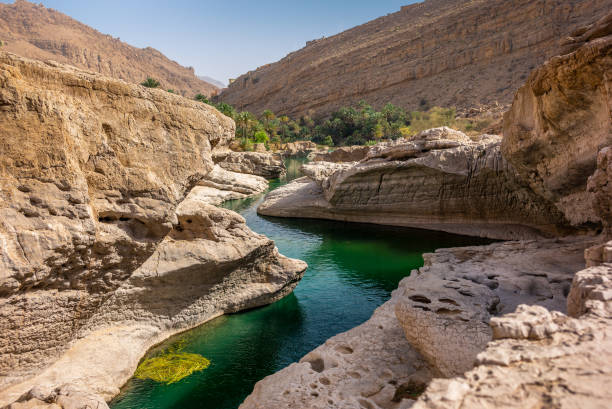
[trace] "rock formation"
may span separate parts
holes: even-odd
[[[134,83],[140,83],[148,77],[152,77],[160,81],[162,89],[169,89],[191,98],[198,93],[210,96],[219,92],[217,87],[196,77],[193,67],[186,68],[171,60],[158,51],[150,47],[140,49],[129,45],[110,35],[106,35],[55,10],[46,8],[41,4],[36,4],[23,0],[17,0],[12,4],[0,4],[0,38],[5,44],[2,49],[25,57],[42,60],[51,60],[89,70]]]
[[[612,145],[612,93],[612,80],[609,74],[612,70],[612,22],[599,24],[598,36],[570,54],[555,57],[533,72],[524,86],[518,91],[511,109],[505,116],[503,154],[533,191],[555,204],[573,224],[601,223],[602,219],[597,216],[592,206],[592,193],[586,190],[588,177],[596,171],[598,153],[601,148]]]
[[[570,294],[570,300],[579,300],[579,304],[568,303],[568,310],[575,313],[569,316],[537,306],[520,305],[513,314],[491,319],[491,325],[494,339],[483,352],[478,355],[475,368],[459,378],[434,380],[412,409],[508,408],[542,407],[559,408],[608,408],[612,394],[609,387],[612,371],[612,299],[610,295],[612,267],[608,265],[590,268],[576,273]],[[578,293],[586,294],[585,298],[573,296]]]
[[[286,173],[286,168],[282,156],[278,154],[259,152],[236,152],[228,149],[213,152],[213,159],[218,166],[222,168],[233,172],[242,173],[260,176],[269,179],[273,179],[283,177]]]
[[[484,135],[474,141],[462,133],[446,128],[439,128],[421,133],[409,141],[399,141],[372,147],[364,160],[358,163],[339,163],[315,162],[302,167],[308,177],[299,179],[270,193],[258,209],[259,214],[272,216],[291,217],[297,214],[304,217],[362,222],[423,228],[492,238],[517,239],[556,235],[563,231],[566,222],[560,212],[544,199],[540,198],[516,180],[513,170],[502,157],[500,148],[501,137]]]
[[[596,20],[612,8],[612,0],[566,0],[561,3],[553,0],[429,0],[404,7],[399,11],[330,37],[311,41],[303,48],[274,63],[265,65],[238,78],[219,95],[221,100],[259,115],[265,109],[295,117],[309,114],[323,116],[342,106],[354,104],[363,99],[378,109],[388,102],[413,110],[433,105],[465,108],[497,102],[510,103],[515,92],[522,85],[532,69],[560,51],[559,38],[568,35],[578,27]]]
[[[221,149],[234,135],[234,122],[207,105],[159,90],[152,90],[63,65],[35,61],[0,52],[0,135],[0,258],[0,406],[20,399],[19,408],[41,400],[51,407],[80,407],[90,400],[98,402],[112,397],[129,377],[148,348],[172,334],[192,327],[218,315],[271,302],[292,291],[306,267],[304,263],[280,256],[272,241],[249,230],[240,215],[210,205],[220,198],[200,193],[204,188],[244,195],[267,188],[263,178],[235,176],[213,164],[212,149]]]
[[[368,146],[350,146],[346,147],[340,147],[329,152],[314,153],[308,156],[311,161],[331,162],[337,163],[340,162],[356,162],[365,159],[370,149]]]

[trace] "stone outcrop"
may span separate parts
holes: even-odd
[[[223,169],[219,165],[215,165],[212,171],[192,189],[191,195],[199,200],[213,205],[217,205],[228,200],[242,199],[257,194],[264,192],[268,187],[268,183],[266,179],[255,175],[233,172]]]
[[[168,89],[191,98],[198,93],[210,96],[216,94],[219,88],[198,78],[192,67],[184,67],[169,59],[158,51],[150,47],[142,48],[133,47],[109,35],[103,34],[92,28],[75,20],[60,12],[23,0],[17,0],[12,4],[0,4],[0,38],[5,44],[2,49],[28,58],[56,61],[124,80],[128,82],[139,84],[148,77],[152,77],[160,81],[162,89]]]
[[[499,243],[487,246],[444,249],[425,255],[425,266],[401,282],[397,293],[396,314],[410,343],[429,363],[436,376],[447,377],[457,376],[472,368],[477,356],[491,340],[492,332],[489,323],[492,317],[512,312],[521,304],[533,304],[542,306],[550,310],[566,312],[566,300],[575,272],[585,267],[583,252],[594,240],[570,239],[562,240]]]
[[[317,144],[311,141],[298,141],[277,145],[276,150],[284,157],[306,157],[312,154],[327,152],[327,148],[321,148],[317,146]]]
[[[579,271],[575,276],[569,296],[568,309],[570,316],[538,306],[520,305],[514,313],[490,320],[494,339],[483,352],[478,355],[476,367],[459,378],[434,380],[412,409],[507,408],[541,407],[560,408],[608,408],[612,395],[609,386],[612,375],[612,301],[612,266],[608,264]]]
[[[218,166],[222,168],[233,172],[242,173],[260,176],[269,179],[274,179],[283,177],[286,173],[286,168],[282,156],[278,154],[259,152],[236,152],[228,149],[213,152],[213,159]]]
[[[504,156],[514,167],[523,181],[529,185],[533,191],[555,204],[574,225],[603,222],[593,207],[592,192],[587,191],[587,180],[597,169],[597,156],[600,149],[612,144],[612,93],[612,80],[609,74],[612,70],[612,24],[608,24],[595,34],[588,37],[592,40],[570,54],[555,57],[533,72],[526,83],[518,92],[511,108],[504,118],[504,139],[502,148]]]
[[[304,166],[303,171],[308,177],[299,179],[270,193],[258,209],[259,214],[272,216],[291,217],[298,213],[302,217],[341,220],[423,228],[484,237],[507,239],[518,239],[557,235],[563,232],[566,222],[560,212],[544,199],[539,197],[515,179],[514,172],[501,155],[499,136],[484,135],[474,140],[462,133],[448,128],[438,128],[421,133],[412,139],[381,144],[371,147],[365,159],[358,163],[338,163],[316,162]]]
[[[403,335],[402,329],[394,315],[395,296],[389,301],[379,308],[367,322],[347,332],[332,337],[324,344],[309,353],[298,362],[260,381],[256,384],[253,392],[239,408],[244,409],[297,408],[305,409],[326,408],[360,409],[365,408],[385,408],[394,409],[407,408],[408,399],[402,400],[405,396],[410,396],[411,391],[422,389],[431,376],[424,361],[411,346]]]
[[[364,99],[377,109],[389,102],[411,110],[422,109],[428,106],[455,106],[460,109],[497,102],[510,103],[516,91],[525,81],[531,70],[559,52],[559,38],[569,35],[577,28],[596,20],[612,8],[611,0],[565,0],[562,4],[554,0],[428,0],[403,7],[400,11],[377,19],[330,37],[311,41],[303,48],[288,55],[280,61],[260,67],[239,77],[219,95],[221,100],[259,115],[266,109],[298,118],[303,115],[325,116],[340,107],[355,104]]]
[[[307,266],[279,255],[272,241],[249,230],[240,215],[212,206],[211,196],[201,195],[199,189],[227,190],[243,195],[263,189],[268,185],[262,178],[236,176],[214,165],[211,150],[221,148],[234,136],[234,122],[209,106],[160,90],[152,90],[63,65],[33,61],[7,53],[0,54],[0,204],[0,406],[19,400],[18,407],[32,407],[38,399],[51,407],[81,407],[88,401],[109,399],[128,378],[147,349],[172,334],[200,324],[218,315],[271,302],[291,292]]]

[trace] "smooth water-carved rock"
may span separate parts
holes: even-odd
[[[258,152],[236,152],[229,150],[221,150],[213,152],[213,160],[222,168],[233,172],[249,174],[260,176],[269,179],[273,179],[283,177],[286,173],[286,169],[282,157],[278,154]]]
[[[313,161],[330,162],[356,162],[364,159],[370,150],[369,146],[350,146],[346,147],[340,147],[328,152],[315,152],[309,156],[309,159]]]
[[[217,205],[227,200],[242,199],[263,192],[268,189],[268,184],[267,180],[259,176],[248,174],[232,172],[215,165],[212,171],[194,187],[190,194],[192,198],[197,199],[213,205]]]
[[[231,189],[231,193],[246,195],[263,190],[268,185],[262,178],[238,176],[214,166],[211,149],[225,146],[234,134],[234,122],[209,106],[159,90],[152,90],[58,64],[36,62],[0,52],[0,133],[4,136],[0,148],[0,354],[0,406],[19,400],[18,405],[36,404],[36,399],[66,408],[84,406],[91,395],[102,401],[116,395],[148,348],[175,333],[190,328],[222,314],[269,303],[291,292],[301,277],[307,265],[279,255],[272,241],[249,230],[238,214],[209,205],[220,198],[203,195],[197,189]],[[49,391],[45,400],[35,391]]]
[[[516,180],[513,170],[502,157],[500,148],[501,137],[486,134],[473,140],[463,133],[447,128],[438,128],[421,133],[412,139],[372,146],[365,159],[357,163],[338,163],[314,162],[303,167],[304,172],[314,183],[303,179],[297,180],[270,193],[257,210],[261,215],[289,217],[299,214],[304,217],[416,227],[491,238],[518,239],[557,235],[565,232],[566,222],[559,210]]]

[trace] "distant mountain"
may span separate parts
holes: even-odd
[[[79,22],[64,14],[24,0],[17,0],[12,4],[0,4],[0,38],[5,44],[1,49],[27,57],[42,60],[53,60],[97,72],[133,83],[140,83],[148,77],[156,78],[164,89],[172,89],[183,95],[191,97],[198,93],[212,95],[218,93],[218,87],[196,77],[194,69],[181,66],[177,62],[170,60],[157,50],[149,47],[141,49],[129,45],[112,36],[103,34],[92,28]]]
[[[219,88],[223,88],[227,87],[227,85],[221,81],[215,79],[207,76],[198,76],[198,78],[204,81],[214,85],[218,87]]]
[[[606,14],[612,7],[612,0],[428,0],[403,7],[396,12],[330,37],[309,41],[305,47],[274,63],[265,65],[238,78],[222,91],[218,98],[237,107],[259,115],[265,109],[296,117],[312,112],[315,116],[325,116],[339,107],[357,104],[362,99],[377,108],[389,102],[413,110],[435,105],[468,109],[482,104],[509,103],[532,69],[560,51],[559,39],[581,26],[589,23]]]

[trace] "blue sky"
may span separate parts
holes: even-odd
[[[398,11],[402,5],[417,2],[413,0],[264,0],[231,0],[34,0],[60,11],[104,33],[109,34],[137,47],[152,46],[183,65],[195,67],[197,74],[209,76],[224,82],[257,67],[280,59],[290,52],[303,47],[308,40],[332,35],[386,14]],[[8,4],[12,1],[0,0]]]

